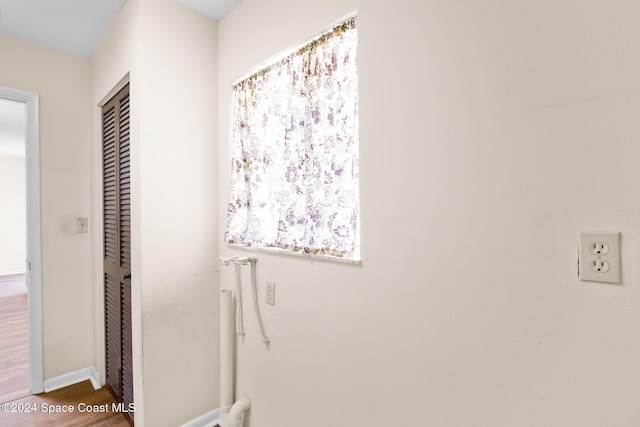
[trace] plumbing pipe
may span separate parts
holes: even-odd
[[[251,276],[253,296],[254,302],[254,306],[259,326],[260,334],[262,342],[269,343],[270,339],[267,336],[264,331],[264,327],[262,322],[259,309],[257,293],[256,284],[256,267],[255,262],[251,262]]]
[[[241,257],[238,255],[236,255],[232,257],[225,258],[221,256],[218,257],[218,264],[221,266],[227,266],[231,264],[231,263],[235,264],[246,265],[252,262],[256,262],[257,260],[256,258],[250,257]]]
[[[225,423],[225,427],[242,427],[243,425],[242,415],[243,415],[245,411],[250,410],[251,402],[248,396],[242,395],[234,404],[228,416],[227,422]]]
[[[235,276],[236,298],[236,335],[244,335],[245,333],[243,323],[242,296],[241,289],[241,263],[235,263]]]
[[[227,266],[233,263],[235,267],[236,304],[236,335],[245,335],[243,321],[243,315],[241,285],[241,266],[249,264],[252,266],[252,272],[257,260],[256,258],[248,257],[241,257],[238,255],[234,255],[236,256],[225,258],[219,255],[218,260],[218,264],[221,266]],[[269,341],[264,341],[266,336],[262,332],[262,339],[264,343]],[[258,298],[254,294],[254,299]],[[256,311],[257,309],[257,299],[256,302]]]
[[[221,397],[221,411],[224,417],[229,413],[233,404],[233,346],[234,342],[233,325],[233,309],[232,294],[231,290],[221,290],[220,297],[220,324],[221,346],[221,373],[220,377]]]
[[[248,396],[243,396],[237,401],[233,403],[233,385],[234,355],[233,346],[234,342],[233,323],[233,309],[232,292],[229,290],[221,290],[220,297],[220,317],[221,353],[221,373],[220,377],[221,395],[221,414],[224,427],[243,427],[242,416],[246,410],[250,409],[251,403]]]

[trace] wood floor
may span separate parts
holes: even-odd
[[[104,387],[98,390],[94,390],[91,382],[87,381],[47,393],[36,395],[30,395],[8,402],[2,402],[0,413],[0,426],[21,427],[43,427],[54,426],[77,427],[93,426],[104,427],[131,427],[123,414],[118,412],[112,405],[116,403],[109,391]],[[73,412],[62,412],[67,411],[73,410]]]
[[[89,381],[78,384],[48,393],[33,396],[29,392],[29,370],[27,300],[27,292],[24,275],[0,276],[0,426],[15,427],[56,426],[97,426],[130,427],[124,415],[113,411],[112,404],[116,402],[106,388],[95,391]],[[105,412],[78,412],[88,407],[106,410]],[[64,409],[74,408],[74,413],[56,413],[51,410]]]
[[[27,305],[27,293],[24,275],[11,275],[9,276],[0,276],[0,400],[4,401],[27,395],[29,394],[29,365],[28,334]]]
[[[117,403],[106,387],[95,391],[89,380],[84,382],[47,393],[33,395],[29,394],[27,292],[23,275],[0,276],[0,427],[41,427],[54,426],[77,427],[93,426],[102,427],[130,427],[124,414],[117,412],[112,404]],[[55,411],[73,408],[74,412],[57,412]],[[90,412],[86,408],[99,410]]]

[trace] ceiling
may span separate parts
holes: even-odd
[[[90,58],[93,52],[126,0],[0,0],[0,34],[23,40],[81,57]],[[219,20],[234,7],[238,4],[240,0],[176,0],[181,3],[215,20]]]
[[[115,17],[127,0],[0,0],[0,34],[32,43],[80,57],[90,58]],[[0,100],[0,155],[24,155],[24,104]],[[240,2],[240,0],[176,0],[214,20],[219,20]],[[21,150],[16,145],[16,140],[21,137]]]
[[[217,21],[223,17],[232,9],[239,4],[240,0],[177,0],[181,3]]]

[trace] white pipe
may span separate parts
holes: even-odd
[[[233,309],[232,290],[221,290],[220,297],[220,317],[221,353],[221,360],[220,364],[221,370],[220,378],[221,396],[221,410],[223,425],[225,427],[243,427],[242,417],[245,411],[250,410],[251,402],[248,396],[244,395],[239,400],[234,403],[233,398],[234,393],[233,386],[234,356],[233,346],[234,342]]]
[[[246,265],[257,260],[256,258],[248,257],[241,257],[238,255],[234,255],[236,256],[225,258],[221,256],[218,257],[218,264],[221,266],[227,266],[231,264],[231,263],[235,264]]]
[[[234,341],[233,326],[233,311],[232,294],[231,290],[221,290],[220,297],[220,324],[221,346],[221,374],[220,378],[221,396],[221,411],[224,417],[230,412],[233,404],[233,345]]]
[[[245,333],[243,323],[242,297],[241,286],[241,264],[236,262],[235,266],[235,270],[236,302],[236,335],[244,335]]]
[[[270,340],[264,331],[264,327],[261,318],[259,309],[257,293],[256,284],[256,267],[255,262],[251,262],[251,275],[253,296],[254,302],[254,306],[259,326],[260,333],[261,339],[264,343],[269,343]]]
[[[244,395],[235,402],[228,416],[228,420],[225,424],[225,427],[242,427],[243,423],[242,416],[245,411],[249,410],[251,406],[251,402],[248,396]]]
[[[236,306],[236,335],[244,335],[245,333],[243,322],[243,311],[241,287],[241,271],[240,267],[243,265],[251,264],[252,270],[257,260],[256,258],[248,257],[241,257],[238,255],[234,255],[236,256],[225,258],[219,255],[218,260],[218,264],[221,266],[227,266],[233,263],[235,267]],[[264,340],[264,332],[263,335],[263,342]]]

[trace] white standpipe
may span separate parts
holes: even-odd
[[[243,427],[242,416],[251,406],[250,399],[246,396],[242,396],[239,400],[234,403],[233,377],[234,367],[234,350],[233,346],[235,337],[234,332],[232,293],[230,290],[221,290],[220,297],[220,315],[221,343],[221,408],[223,427]]]
[[[243,423],[242,416],[244,412],[250,409],[251,402],[248,396],[244,395],[235,402],[229,414],[226,422],[224,427],[242,427]]]
[[[236,335],[243,335],[245,334],[243,322],[243,307],[242,303],[241,280],[241,263],[235,263],[235,274],[236,296]]]
[[[220,375],[221,395],[221,413],[228,414],[233,404],[233,346],[234,340],[233,325],[232,292],[229,290],[221,290],[220,297],[220,324],[221,346],[221,371]]]

